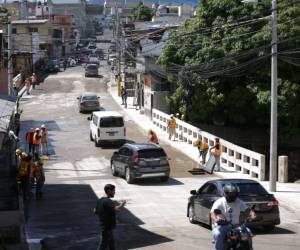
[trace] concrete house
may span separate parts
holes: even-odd
[[[86,6],[86,1],[84,0],[48,0],[48,4],[50,15],[70,15],[74,16],[75,28],[79,30],[80,34],[83,38],[86,34],[87,23]]]

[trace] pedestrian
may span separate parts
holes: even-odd
[[[207,143],[203,142],[198,138],[195,142],[194,145],[197,146],[199,153],[199,158],[203,157],[202,158],[201,163],[202,164],[204,165],[206,161],[206,157],[209,147],[209,145]]]
[[[64,72],[66,70],[67,66],[67,60],[65,58],[63,62],[63,66]]]
[[[115,194],[115,186],[111,184],[106,184],[104,188],[105,196],[97,200],[96,207],[94,208],[94,212],[99,218],[101,227],[100,240],[97,250],[107,250],[105,249],[114,250],[115,248],[113,231],[116,226],[116,212],[120,212],[126,204],[126,201],[122,201],[118,202],[112,200],[111,198],[114,198]]]
[[[176,121],[173,114],[172,115],[171,113],[170,118],[168,122],[168,128],[169,136],[169,140],[171,140],[172,136],[174,137],[173,141],[175,141],[176,133]]]
[[[125,108],[127,108],[127,92],[125,88],[124,87],[123,85],[121,88],[121,95],[122,101],[122,105],[125,105]]]
[[[41,127],[41,131],[40,129],[41,133],[41,155],[45,155],[46,154],[45,150],[46,152],[46,149],[47,140],[46,136],[47,138],[46,127],[44,123]],[[46,153],[48,154],[48,152]]]
[[[24,152],[21,153],[21,154],[18,170],[17,180],[20,185],[20,186],[22,193],[23,199],[26,200],[28,199],[28,195],[29,177],[29,168],[27,158],[27,154]]]
[[[29,95],[30,95],[30,86],[31,86],[29,78],[26,78],[25,82],[24,83],[24,84],[26,88],[26,94]]]
[[[40,129],[38,128],[36,128],[33,136],[33,151],[34,159],[35,161],[39,160],[40,156],[39,158],[40,146],[41,140]]]
[[[210,151],[213,155],[215,160],[214,169],[215,167],[214,171],[220,171],[221,169],[220,163],[221,151],[221,146],[219,138],[215,138],[215,144],[214,146],[210,148]]]
[[[40,159],[35,163],[33,173],[33,177],[35,181],[36,185],[36,200],[38,200],[42,199],[43,195],[42,189],[45,181],[45,175],[43,167],[44,163],[42,159]]]
[[[31,197],[33,193],[31,192],[31,188],[32,188],[34,184],[33,174],[34,168],[33,155],[30,151],[27,155],[26,159],[28,166],[28,194],[30,194],[30,198]]]
[[[31,77],[31,81],[32,87],[34,90],[36,85],[37,85],[37,81],[38,81],[37,77],[35,73],[33,73]]]
[[[33,141],[34,129],[32,128],[30,128],[26,133],[25,139],[26,137],[26,142],[28,145],[28,154],[29,152],[33,153]]]
[[[20,164],[22,153],[22,149],[21,151],[18,147],[18,150],[17,148],[15,152],[16,156],[16,166],[20,167],[19,166],[19,162]]]
[[[20,119],[20,115],[21,114],[17,113],[15,115],[15,132],[16,136],[19,136],[20,129],[21,123]]]
[[[18,78],[16,81],[15,80],[13,84],[14,94],[16,96],[18,96],[18,92],[20,87],[20,81]]]
[[[158,138],[156,133],[151,129],[148,131],[148,133],[150,136],[150,138],[148,142],[150,142],[155,144],[159,144]]]

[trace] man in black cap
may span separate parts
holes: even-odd
[[[108,249],[113,250],[115,249],[114,241],[113,230],[116,226],[116,213],[122,210],[126,203],[126,201],[122,201],[118,202],[111,200],[115,194],[115,186],[111,184],[105,184],[104,190],[106,195],[97,200],[96,206],[94,210],[94,213],[99,216],[101,227],[100,241],[99,245],[97,249],[100,250],[104,250]]]

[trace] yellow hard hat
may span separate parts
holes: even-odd
[[[46,128],[46,126],[47,125],[43,124],[42,123],[41,128]]]
[[[21,154],[23,152],[19,149],[16,149],[16,154],[17,156]]]
[[[41,129],[37,128],[36,127],[35,131],[39,131]]]
[[[39,165],[43,165],[44,163],[45,162],[41,159],[39,159],[38,162]]]

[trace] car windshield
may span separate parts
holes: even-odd
[[[140,158],[151,158],[166,157],[166,155],[163,149],[141,149],[143,150],[139,150],[138,153]]]
[[[91,70],[97,69],[97,66],[95,65],[89,65],[88,64],[87,69],[93,69]]]
[[[98,99],[96,95],[91,95],[89,96],[83,96],[82,99],[84,101],[96,101]]]
[[[258,183],[237,183],[237,187],[238,186],[240,191],[240,195],[244,196],[259,195],[266,195],[269,193]]]
[[[124,122],[122,117],[116,117],[110,116],[112,117],[102,117],[100,121],[100,127],[122,127],[124,126]]]

